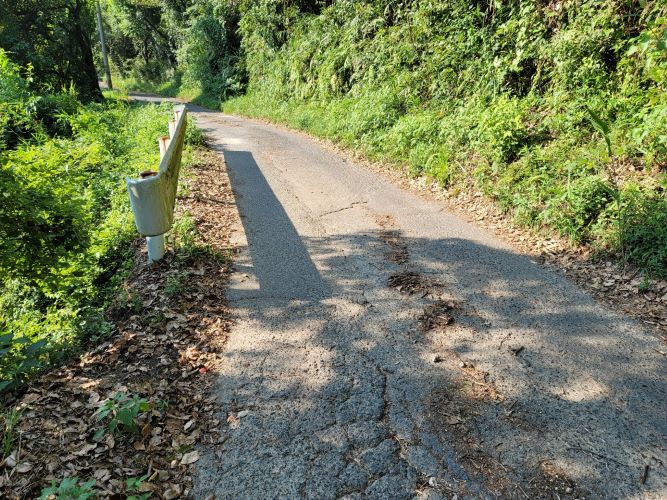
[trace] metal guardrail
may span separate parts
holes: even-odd
[[[127,187],[137,229],[141,235],[146,237],[147,241],[149,263],[160,259],[164,256],[166,249],[164,234],[170,230],[173,224],[175,202],[187,121],[187,112],[184,105],[174,106],[175,119],[169,121],[169,135],[158,139],[161,158],[157,172],[152,171],[142,172],[139,179],[126,178]]]

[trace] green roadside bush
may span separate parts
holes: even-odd
[[[664,183],[661,192],[657,193],[651,189],[646,190],[636,185],[629,186],[623,193],[624,197],[621,206],[621,225],[619,229],[622,248],[627,252],[627,258],[633,261],[641,263],[646,269],[663,270],[667,267],[667,200],[664,195],[665,186]]]
[[[168,106],[132,105],[123,100],[110,99],[100,104],[81,105],[73,92],[50,95],[35,95],[17,66],[9,61],[6,54],[0,51],[0,107],[8,112],[0,125],[0,227],[0,389],[16,387],[33,371],[49,361],[62,356],[86,339],[107,336],[112,328],[103,317],[103,304],[131,264],[132,241],[136,236],[123,177],[154,167],[160,161],[155,139],[167,132],[167,121],[171,111]]]

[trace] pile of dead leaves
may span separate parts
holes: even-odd
[[[432,279],[410,271],[404,271],[390,276],[387,281],[387,285],[389,288],[393,288],[402,293],[410,295],[420,293],[424,296],[428,295],[433,288],[439,286],[439,283]]]
[[[443,328],[454,321],[453,312],[456,306],[452,301],[439,300],[434,303],[427,306],[421,315],[417,318],[419,323],[420,329],[425,332],[430,330]]]
[[[77,359],[33,381],[23,394],[7,406],[17,408],[20,416],[14,430],[9,437],[9,451],[0,465],[0,490],[5,498],[34,498],[51,484],[62,484],[63,480],[84,486],[99,497],[148,494],[167,499],[190,495],[192,486],[191,469],[199,457],[198,446],[214,446],[218,441],[219,410],[211,389],[230,325],[223,292],[231,263],[226,257],[233,200],[222,162],[209,153],[199,152],[199,162],[191,170],[197,178],[191,182],[191,195],[179,202],[179,212],[189,211],[199,231],[195,244],[172,251],[158,264],[147,266],[141,241],[137,244],[136,264],[108,315],[118,331],[112,338],[91,348]]]
[[[422,282],[422,277],[416,273],[407,271],[391,275],[388,279],[387,284],[388,287],[393,288],[402,293],[412,294],[425,290],[424,286]]]
[[[402,239],[399,231],[389,230],[384,230],[380,232],[379,237],[383,242],[389,246],[390,250],[387,252],[386,257],[388,261],[398,264],[406,264],[409,260],[409,254],[407,246]]]

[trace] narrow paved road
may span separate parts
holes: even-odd
[[[275,127],[190,106],[191,112],[227,165],[242,221],[237,237],[242,248],[227,295],[236,316],[218,389],[226,440],[219,451],[205,452],[196,482],[198,497],[213,493],[219,498],[336,497],[409,498],[416,496],[508,496],[667,497],[667,376],[661,342],[635,323],[599,305],[566,280],[542,268],[483,231],[457,218],[436,202],[428,202],[398,188],[383,177],[348,162],[305,137]],[[423,332],[416,318],[439,298],[455,304],[453,325]],[[410,271],[419,291],[411,295],[387,286],[390,276]]]

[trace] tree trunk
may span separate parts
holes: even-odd
[[[84,102],[97,101],[103,101],[103,96],[99,86],[98,77],[93,58],[92,46],[88,32],[84,29],[83,16],[84,3],[80,0],[75,0],[74,6],[70,14],[72,25],[72,39],[75,50],[78,52],[72,59],[73,63],[79,62],[80,66],[76,83],[80,95],[80,99]]]

